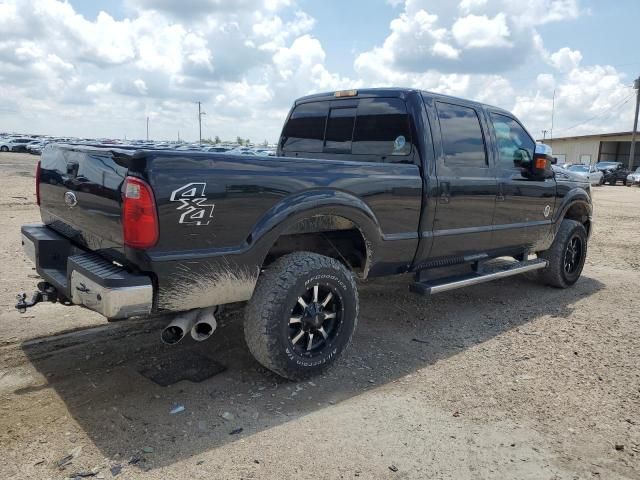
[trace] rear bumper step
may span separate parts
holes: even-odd
[[[464,275],[422,282],[416,282],[410,285],[410,289],[412,292],[424,295],[429,295],[486,282],[544,268],[549,264],[543,258],[523,261],[516,261],[494,266],[487,264],[484,269]]]
[[[153,284],[149,276],[131,273],[117,266],[95,253],[85,251],[73,245],[69,240],[42,224],[22,226],[22,242],[25,253],[33,261],[40,276],[57,290],[59,296],[69,299],[73,304],[82,305],[101,314],[110,319],[118,319],[150,314],[153,303]]]

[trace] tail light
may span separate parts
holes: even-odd
[[[123,234],[124,244],[131,247],[140,248],[149,248],[154,246],[157,242],[159,233],[156,206],[152,189],[147,183],[140,179],[133,177],[127,177],[125,181],[122,212]]]
[[[39,160],[37,163],[35,178],[36,186],[35,184],[35,189],[37,205],[40,206],[41,202],[40,201],[40,187],[41,167],[41,163]]]

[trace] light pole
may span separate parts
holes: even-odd
[[[148,142],[149,138],[149,116],[147,116],[146,119],[146,139]]]
[[[636,105],[635,110],[634,123],[630,148],[629,167],[628,165],[629,170],[633,170],[635,153],[636,134],[638,122],[638,118],[640,105],[640,76],[634,82],[634,87],[636,90]]]
[[[202,116],[207,114],[201,110],[201,102],[197,102],[198,106],[198,110],[199,130],[199,142],[201,145],[202,141]]]
[[[542,130],[543,136],[543,143],[545,142],[546,138],[546,134],[548,130],[544,129],[546,130]]]

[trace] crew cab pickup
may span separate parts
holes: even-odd
[[[590,186],[567,173],[554,173],[550,147],[536,143],[516,117],[505,110],[466,100],[412,89],[364,89],[317,94],[298,99],[288,114],[275,157],[73,145],[46,146],[38,166],[37,187],[42,224],[22,226],[23,247],[44,280],[31,300],[21,295],[17,307],[23,311],[42,299],[86,306],[111,319],[175,311],[176,319],[161,333],[165,342],[177,342],[190,331],[196,339],[206,338],[213,329],[213,306],[248,301],[245,312],[245,336],[249,350],[262,365],[287,378],[300,379],[321,371],[339,357],[351,341],[358,317],[358,294],[355,280],[413,272],[412,292],[426,295],[526,272],[555,287],[566,288],[577,282],[584,264],[593,219]]]

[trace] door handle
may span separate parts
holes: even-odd
[[[450,183],[448,182],[441,182],[440,185],[440,192],[439,203],[446,204],[448,204],[450,199]]]

